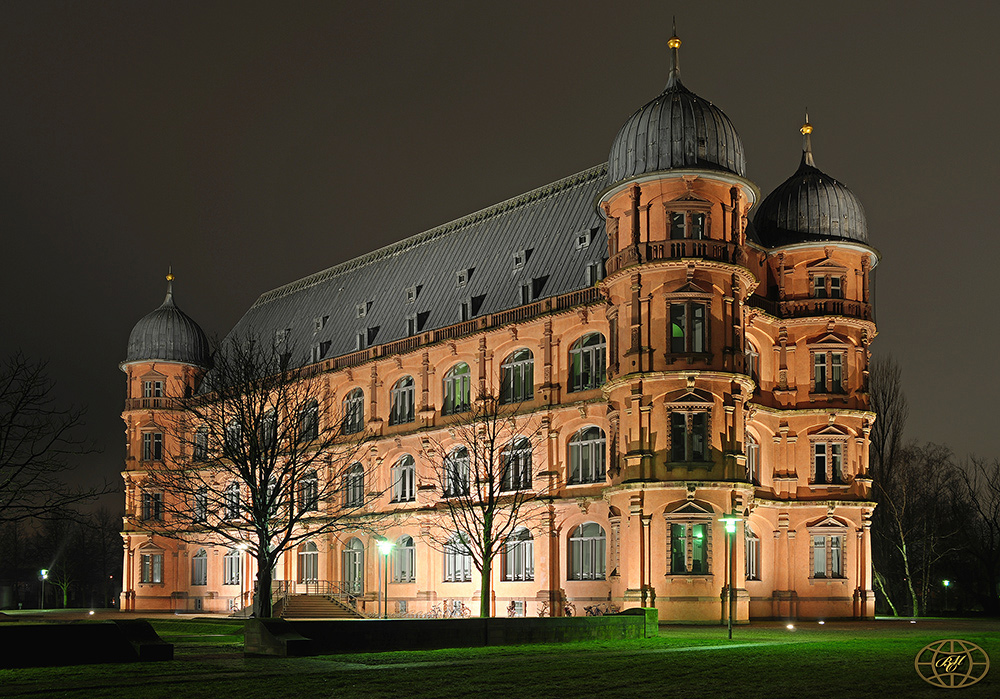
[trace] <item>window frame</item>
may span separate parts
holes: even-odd
[[[577,525],[570,533],[567,539],[568,563],[567,568],[567,580],[573,581],[594,580],[607,580],[607,532],[598,522],[590,521]],[[584,529],[592,524],[600,533],[585,533]]]
[[[669,414],[668,421],[670,428],[670,463],[695,463],[700,464],[711,463],[711,442],[712,408],[706,405],[702,406],[668,407]],[[678,458],[677,427],[682,420],[684,428],[683,438],[684,458]],[[702,433],[700,436],[702,444],[702,458],[697,459],[696,444],[699,429]],[[680,416],[681,421],[677,420]]]
[[[142,461],[146,462],[155,461],[164,461],[164,437],[162,432],[154,431],[144,431],[142,434]]]
[[[140,512],[140,517],[141,521],[163,521],[163,493],[161,492],[143,490],[141,493]]]
[[[206,548],[201,548],[192,556],[191,573],[191,586],[206,586],[208,575],[208,554]]]
[[[745,435],[744,448],[746,460],[746,471],[747,481],[755,485],[760,485],[761,481],[761,464],[760,460],[761,452],[761,447],[759,442],[749,430],[745,430]]]
[[[471,467],[468,449],[463,446],[457,446],[450,451],[445,458],[444,471],[445,480],[443,494],[444,498],[464,497],[470,494]]]
[[[583,335],[574,342],[569,351],[569,369],[568,392],[573,393],[600,388],[606,382],[607,362],[607,339],[601,332],[591,332]]]
[[[501,480],[501,492],[513,492],[531,490],[533,486],[533,449],[530,440],[522,436],[517,436],[506,445],[501,452],[502,469]]]
[[[345,507],[350,507],[357,508],[364,505],[364,487],[365,475],[363,465],[359,462],[354,462],[345,473],[343,487],[344,492],[343,501]]]
[[[236,548],[229,548],[223,557],[223,585],[240,585],[242,577],[242,555],[240,550]]]
[[[444,577],[443,582],[472,582],[472,553],[464,536],[460,534],[455,534],[446,541],[444,549],[444,565],[443,569]]]
[[[748,522],[744,522],[744,532],[745,550],[744,555],[745,561],[744,572],[746,581],[758,581],[762,580],[760,567],[762,559],[761,540]]]
[[[507,404],[522,403],[533,399],[534,379],[533,371],[534,363],[533,353],[527,348],[518,348],[507,355],[501,363],[501,380],[500,403]]]
[[[298,490],[299,512],[319,512],[319,476],[317,470],[311,470],[300,480]]]
[[[139,574],[139,582],[142,584],[163,584],[164,580],[164,555],[163,551],[159,549],[148,548],[146,549],[140,549]]]
[[[687,514],[683,516],[667,516],[667,561],[669,566],[668,575],[675,576],[697,577],[711,575],[712,533],[712,515],[694,516]],[[678,539],[682,542],[682,552],[684,556],[684,570],[677,570]],[[681,528],[681,536],[678,538],[676,528]],[[697,562],[703,570],[695,570]],[[701,536],[699,536],[696,528],[700,528]],[[700,539],[701,545],[696,544]],[[700,553],[696,550],[700,547]]]
[[[848,484],[844,469],[849,441],[849,437],[829,434],[825,434],[810,438],[811,464],[811,470],[809,480],[810,485],[835,486]],[[822,459],[823,476],[821,480],[820,476],[820,463]]]
[[[364,413],[364,407],[365,395],[363,389],[359,387],[355,387],[349,391],[343,400],[343,409],[344,413],[341,423],[341,430],[344,435],[361,433],[364,429],[365,422]]]
[[[388,424],[392,426],[415,422],[415,382],[412,376],[406,375],[397,380],[390,390],[390,414]]]
[[[847,527],[828,527],[809,528],[810,544],[810,579],[817,580],[845,580],[847,576],[845,572],[847,535]],[[818,563],[822,563],[822,574],[820,574],[820,567]]]
[[[396,503],[411,502],[416,500],[415,461],[411,454],[402,454],[393,464],[390,470],[393,486],[390,502]]]
[[[606,482],[607,474],[607,434],[599,425],[586,425],[573,434],[568,442],[569,456],[569,472],[567,476],[567,485],[597,484]],[[589,473],[583,473],[588,466]]]
[[[672,298],[667,301],[667,312],[668,332],[670,345],[668,354],[673,356],[680,355],[710,355],[710,334],[711,302],[709,298],[694,298],[688,299]],[[678,316],[683,322],[683,326],[679,326],[674,322]],[[699,308],[701,312],[701,319],[697,317]],[[680,330],[682,334],[678,336],[675,328]]]
[[[228,482],[224,491],[224,520],[234,520],[239,519],[242,515],[242,489],[238,480],[232,480]]]
[[[502,553],[501,570],[501,580],[507,582],[526,582],[534,580],[534,539],[529,530],[523,526],[515,529],[506,539]]]
[[[318,582],[320,578],[319,571],[319,550],[317,545],[312,541],[307,541],[297,548],[297,582],[305,584],[314,584]]]
[[[393,549],[392,558],[392,583],[411,583],[416,582],[416,566],[415,545],[412,537],[404,534],[398,538]]]
[[[471,368],[467,362],[458,362],[448,369],[443,379],[443,392],[442,415],[450,415],[468,412],[471,408]]]

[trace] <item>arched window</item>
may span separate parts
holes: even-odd
[[[234,418],[227,425],[225,431],[225,445],[228,452],[234,453],[239,451],[241,447],[242,435],[242,426],[238,419]]]
[[[569,390],[572,392],[598,388],[604,383],[606,362],[606,339],[601,333],[591,333],[579,339],[572,347],[570,351],[570,373]]]
[[[504,450],[502,456],[503,469],[501,482],[502,490],[507,491],[524,490],[532,488],[533,471],[532,466],[532,446],[529,440],[523,437],[518,437],[509,444]]]
[[[533,538],[527,528],[519,527],[508,537],[504,551],[503,568],[503,581],[530,581],[534,579],[533,547]]]
[[[758,443],[750,432],[746,430],[745,437],[746,465],[746,476],[748,481],[754,484],[760,484],[760,447]]]
[[[415,549],[412,537],[405,535],[398,539],[393,550],[393,582],[402,583],[415,582]]]
[[[592,522],[588,522],[577,527],[571,534],[569,538],[569,580],[605,580],[606,560],[606,543],[605,532],[599,524]]]
[[[241,578],[241,552],[237,549],[229,549],[224,557],[223,576],[223,585],[239,585]]]
[[[364,577],[364,547],[361,541],[356,538],[352,538],[348,543],[343,552],[343,569],[344,581],[347,588],[351,593],[359,594],[363,591]]]
[[[462,535],[456,534],[450,538],[445,547],[444,555],[445,559],[445,582],[467,582],[472,580],[472,557],[465,539]]]
[[[314,399],[307,402],[299,411],[298,434],[298,440],[300,443],[314,440],[318,438],[318,402]]]
[[[358,507],[362,505],[364,500],[364,471],[363,466],[359,463],[355,463],[350,467],[345,476],[344,487],[344,505],[350,507]]]
[[[241,498],[240,485],[238,481],[233,480],[227,484],[224,496],[224,511],[225,519],[238,519],[241,515]]]
[[[266,451],[271,451],[277,446],[278,426],[278,419],[276,411],[272,409],[268,411],[263,415],[261,423],[261,446]]]
[[[318,473],[315,471],[310,471],[301,480],[299,486],[299,501],[300,511],[304,512],[317,510],[319,501]]]
[[[208,557],[205,549],[201,547],[192,558],[192,585],[207,585],[207,563]]]
[[[761,542],[748,523],[745,526],[745,576],[746,580],[760,580]]]
[[[501,389],[500,399],[503,404],[517,403],[531,400],[533,396],[533,354],[528,348],[517,350],[506,357],[501,365]]]
[[[597,483],[605,481],[606,436],[602,428],[592,426],[580,430],[570,439],[570,465],[569,484]]]
[[[319,578],[319,558],[317,545],[310,541],[303,544],[298,551],[298,581],[304,583],[316,583]]]
[[[413,457],[407,454],[399,458],[393,465],[391,469],[391,475],[393,483],[392,502],[409,502],[415,500],[415,465]]]
[[[364,427],[364,394],[361,388],[356,388],[347,394],[343,402],[343,411],[342,432],[345,434],[354,434],[362,431]]]
[[[468,450],[464,447],[456,447],[445,459],[445,474],[444,497],[455,497],[469,494],[469,457]]]
[[[390,399],[391,407],[389,421],[389,425],[395,425],[414,422],[414,380],[408,375],[398,380],[390,391]]]
[[[470,409],[470,389],[471,373],[468,364],[464,363],[455,364],[444,376],[444,401],[442,411],[444,415],[466,412]]]

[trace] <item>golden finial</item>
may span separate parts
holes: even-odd
[[[166,280],[171,283],[175,278],[172,272],[172,267],[168,265],[168,272],[166,276]]]
[[[811,145],[811,135],[813,128],[809,121],[808,111],[806,108],[805,115],[805,122],[800,129],[803,139],[803,164],[810,166],[815,167],[814,162]]]
[[[813,129],[812,125],[809,122],[808,112],[806,109],[805,116],[805,124],[801,127],[800,132],[803,135],[807,135],[812,133]]]
[[[676,19],[677,18],[673,17],[672,26],[672,36],[668,42],[668,47],[672,49],[676,49],[680,47],[681,41],[677,35],[676,28]]]
[[[679,80],[679,49],[681,42],[677,35],[676,28],[676,20],[674,17],[673,26],[673,35],[668,41],[668,46],[670,49],[670,67],[666,89],[669,89],[677,84]]]

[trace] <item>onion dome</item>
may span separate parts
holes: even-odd
[[[756,231],[763,245],[770,247],[802,242],[848,239],[868,244],[867,224],[863,208],[857,197],[844,185],[815,167],[811,144],[812,127],[807,112],[804,126],[800,130],[803,136],[803,154],[798,170],[764,199],[754,218]]]
[[[609,185],[613,185],[626,179],[651,173],[680,168],[720,170],[745,176],[745,161],[743,145],[733,124],[720,109],[686,89],[680,81],[678,51],[681,42],[675,33],[668,43],[671,50],[671,67],[666,87],[660,95],[633,114],[621,128],[611,149],[608,166]]]
[[[163,361],[190,364],[201,367],[208,367],[210,354],[207,338],[197,323],[179,309],[174,302],[172,292],[173,273],[167,273],[167,292],[163,303],[155,310],[143,317],[133,328],[129,337],[125,364],[143,361]]]

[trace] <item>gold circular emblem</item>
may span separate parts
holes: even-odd
[[[985,651],[977,645],[963,640],[948,639],[934,642],[924,647],[915,657],[914,664],[917,674],[928,683],[938,687],[949,688],[958,688],[971,685],[979,681],[987,674],[990,663],[989,658]]]

